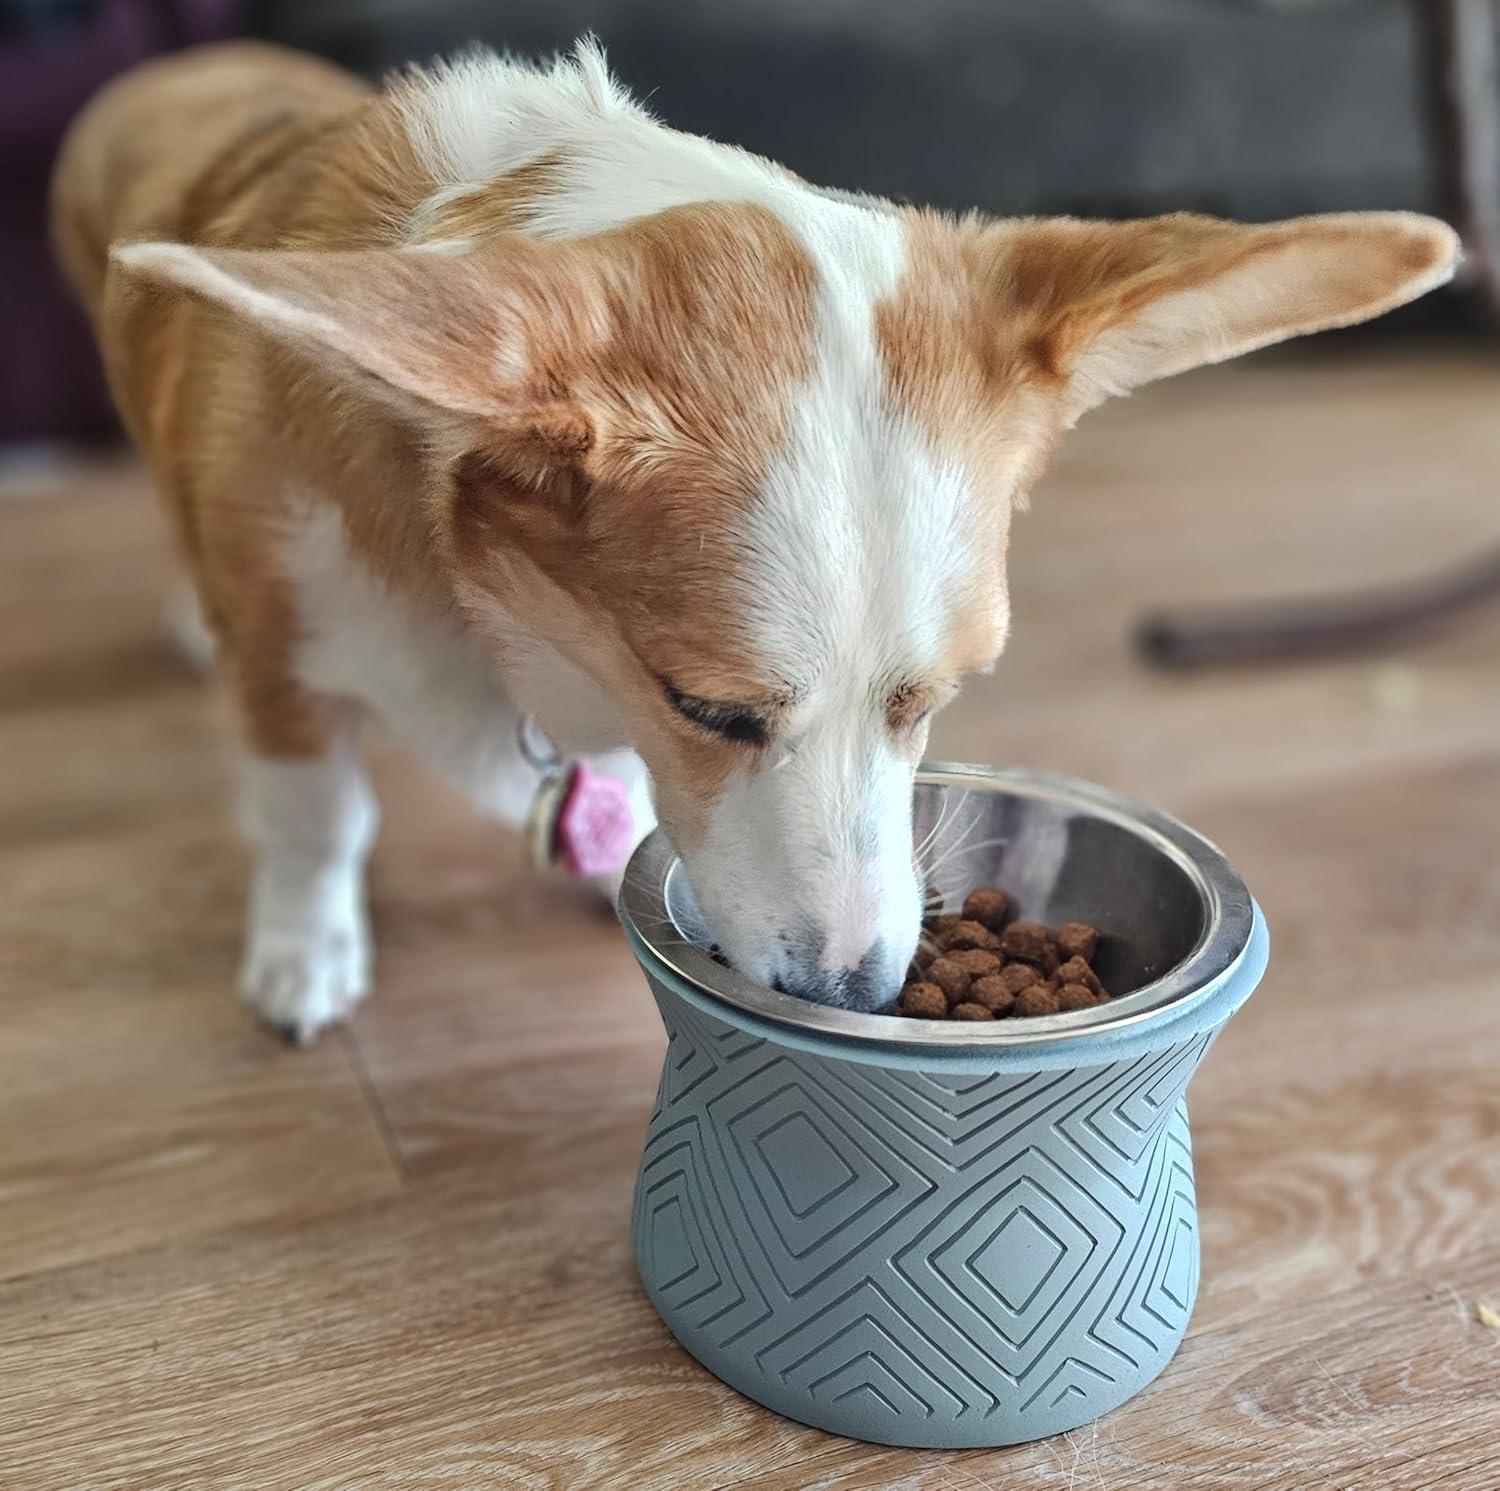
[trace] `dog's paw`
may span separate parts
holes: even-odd
[[[285,1039],[301,1046],[310,1045],[324,1028],[347,1019],[370,988],[370,959],[369,937],[361,926],[345,924],[295,931],[268,929],[252,930],[240,972],[239,986],[243,998]]]

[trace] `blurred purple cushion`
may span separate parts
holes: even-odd
[[[93,346],[82,317],[52,263],[46,220],[47,185],[53,159],[68,121],[100,86],[138,61],[171,50],[178,41],[195,43],[227,38],[242,30],[243,0],[105,0],[87,19],[28,39],[0,41],[0,275],[9,308],[5,337],[0,340],[0,442],[103,437],[114,429]]]

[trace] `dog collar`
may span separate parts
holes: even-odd
[[[575,877],[611,876],[623,870],[635,841],[635,823],[626,784],[578,757],[568,757],[559,751],[531,714],[521,717],[517,737],[520,754],[541,777],[526,817],[525,835],[531,859],[538,869],[545,870],[559,864]]]

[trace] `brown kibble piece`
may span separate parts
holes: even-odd
[[[1049,954],[1055,954],[1048,929],[1039,923],[1027,921],[1017,921],[1005,929],[1000,938],[999,947],[1006,957],[1036,965],[1046,964]]]
[[[1021,990],[1042,981],[1037,971],[1028,964],[1018,962],[1006,965],[998,976],[1013,995],[1019,994]]]
[[[948,957],[939,957],[932,963],[927,971],[929,981],[940,988],[948,999],[958,1001],[966,996],[972,981],[972,974]]]
[[[1057,990],[1052,984],[1039,983],[1028,986],[1017,995],[1013,1012],[1018,1016],[1029,1017],[1053,1014],[1059,1012],[1060,1006]]]
[[[1098,1001],[1094,992],[1084,984],[1074,982],[1062,984],[1057,993],[1058,1006],[1062,1011],[1076,1010],[1093,1007]]]
[[[990,975],[976,979],[968,995],[971,1001],[980,1004],[997,1016],[1009,1013],[1015,1004],[1016,994],[1002,974]]]
[[[1087,962],[1091,962],[1097,950],[1100,938],[1098,929],[1089,924],[1078,922],[1069,922],[1058,928],[1055,938],[1058,949],[1064,959],[1080,958]]]
[[[994,951],[1000,944],[997,936],[981,923],[962,919],[958,924],[941,935],[939,939],[940,944],[947,952],[975,949]]]
[[[953,1019],[974,1021],[994,1019],[992,1012],[982,1004],[971,1002],[964,1002],[954,1006],[951,1013]]]
[[[1003,927],[1009,907],[1009,899],[1004,892],[994,888],[980,888],[971,892],[963,902],[962,913],[965,919],[980,923],[997,934]]]
[[[936,911],[936,893],[929,893],[934,909],[924,916],[922,938],[897,1007],[903,1013],[929,1019],[1028,1018],[1086,1009],[1107,1002],[1111,997],[1090,963],[1102,940],[1098,929],[1084,922],[1070,922],[1057,929],[1025,919],[1004,923],[1016,906],[1000,888],[983,886],[972,889],[963,901],[963,913]]]
[[[977,948],[970,948],[951,951],[945,954],[947,959],[965,969],[972,977],[977,979],[1000,972],[1003,962],[997,953]]]
[[[934,1019],[946,1018],[948,1011],[948,1000],[942,989],[933,983],[924,981],[909,983],[903,988],[899,1003],[900,1012],[912,1017]]]
[[[1074,956],[1060,966],[1056,972],[1056,981],[1061,985],[1074,983],[1083,985],[1096,995],[1103,992],[1103,987],[1090,966],[1081,956]]]

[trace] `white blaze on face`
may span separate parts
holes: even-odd
[[[732,562],[743,578],[747,636],[765,675],[783,680],[798,701],[781,740],[760,768],[731,782],[711,809],[707,834],[686,863],[699,905],[730,960],[750,975],[826,1002],[870,1009],[893,998],[915,946],[921,911],[911,835],[912,776],[920,742],[893,736],[886,714],[892,688],[933,677],[958,604],[975,580],[976,559],[967,535],[971,490],[956,465],[942,460],[912,419],[891,407],[873,333],[873,307],[898,282],[903,238],[894,218],[826,201],[811,224],[795,222],[823,275],[815,370],[808,386],[793,395],[790,433],[746,522]]]

